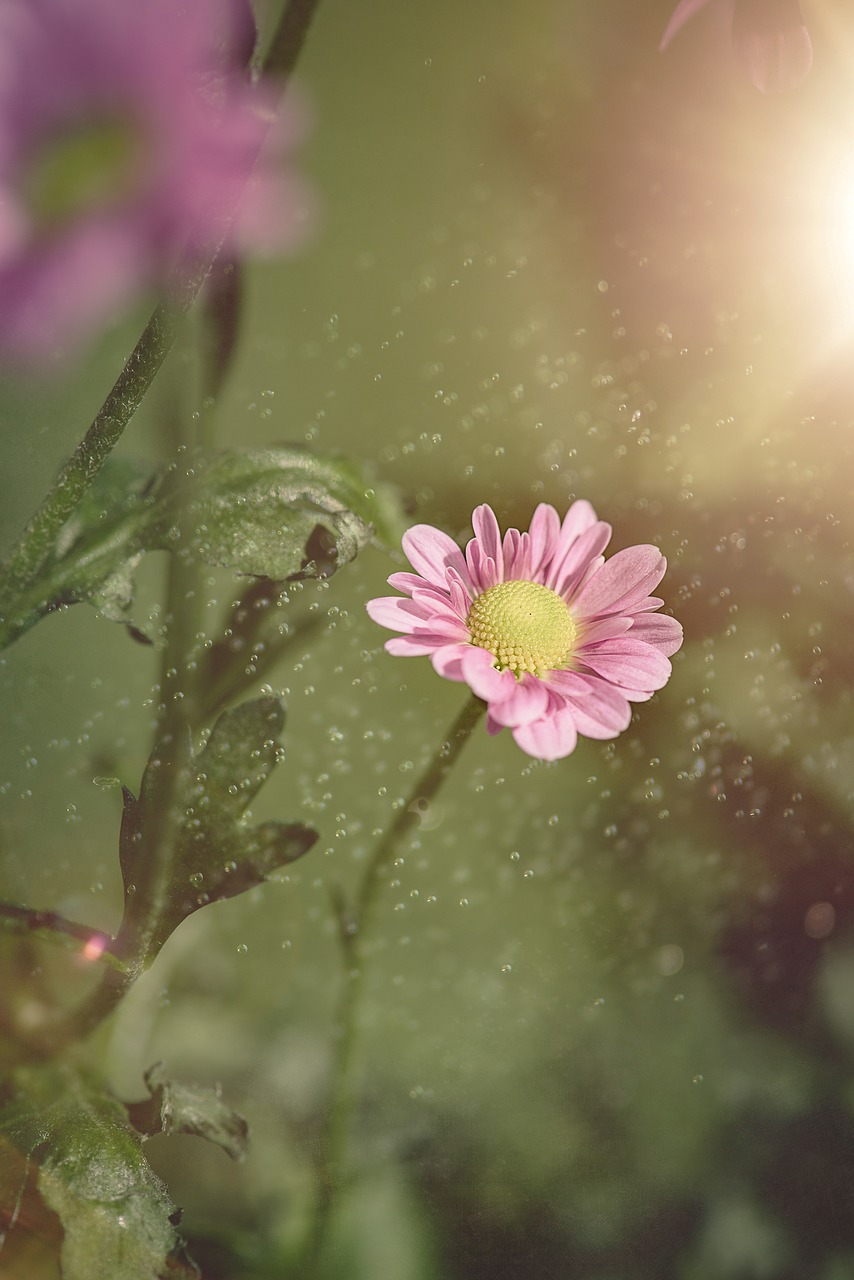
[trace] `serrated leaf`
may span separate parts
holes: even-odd
[[[124,1275],[139,1280],[160,1280],[178,1243],[172,1220],[175,1206],[143,1155],[140,1137],[129,1124],[123,1104],[90,1084],[70,1068],[42,1067],[18,1071],[0,1106],[0,1138],[31,1167],[38,1168],[37,1190],[42,1201],[62,1222],[61,1271],[63,1280],[113,1280]]]
[[[156,919],[148,919],[141,931],[138,912],[152,912],[152,902],[135,891],[157,853],[151,846],[160,836],[162,770],[169,767],[168,747],[158,746],[145,768],[138,800],[126,789],[120,841],[120,861],[126,892],[125,917],[115,947],[120,955],[123,936],[150,937],[149,954],[154,954],[183,919],[207,904],[239,894],[264,882],[273,872],[303,855],[315,843],[318,833],[300,823],[267,822],[255,825],[246,822],[243,813],[280,758],[284,708],[279,698],[265,697],[245,703],[220,715],[202,751],[181,771],[175,801],[177,820],[172,838],[169,881],[162,900],[155,904]]]
[[[375,536],[392,545],[399,540],[401,516],[389,490],[370,487],[358,468],[345,459],[321,457],[295,446],[280,446],[245,452],[198,452],[156,474],[125,460],[108,463],[75,513],[59,533],[53,554],[21,601],[18,616],[5,621],[0,642],[8,644],[46,614],[70,603],[89,602],[112,620],[128,622],[137,568],[146,551],[164,550],[243,574],[280,581],[308,577],[326,577],[353,558]]]
[[[199,1136],[220,1147],[234,1160],[239,1161],[245,1157],[248,1146],[248,1126],[245,1118],[228,1106],[214,1090],[198,1086],[190,1086],[167,1080],[163,1063],[157,1063],[145,1073],[144,1079],[151,1096],[147,1101],[127,1105],[127,1112],[132,1124],[144,1136],[179,1133]]]

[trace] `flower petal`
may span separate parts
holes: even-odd
[[[561,541],[568,543],[572,541],[597,521],[596,513],[591,503],[583,498],[571,504],[561,524],[560,535]]]
[[[472,599],[463,583],[453,569],[448,569],[448,585],[451,607],[463,621],[468,617],[472,603]]]
[[[604,640],[626,634],[635,624],[635,619],[629,616],[613,615],[604,618],[583,624],[580,637],[579,648],[588,645],[595,645],[600,643]]]
[[[675,35],[688,20],[707,4],[710,0],[681,0],[672,14],[659,45],[659,51],[663,51]]]
[[[590,677],[579,672],[567,670],[556,670],[548,673],[545,682],[551,691],[560,696],[561,700],[567,697],[575,698],[587,695],[590,691]]]
[[[406,657],[431,655],[449,646],[448,638],[441,636],[433,636],[425,631],[416,635],[404,635],[391,638],[384,645],[385,650],[394,656],[401,656]]]
[[[426,627],[430,615],[420,606],[411,600],[401,597],[380,597],[366,602],[366,611],[374,622],[393,630],[410,633],[420,627]]]
[[[588,737],[599,739],[608,739],[616,736],[627,727],[631,719],[631,708],[625,694],[604,681],[594,676],[586,676],[587,696],[578,701],[570,699],[570,706],[578,731]]]
[[[620,551],[606,561],[582,588],[573,602],[573,609],[582,617],[631,612],[635,606],[645,600],[663,576],[666,568],[666,559],[657,547],[650,545],[638,545]]]
[[[653,646],[669,657],[680,648],[683,641],[683,629],[678,621],[670,616],[644,613],[632,619],[631,636]]]
[[[530,538],[527,532],[520,533],[517,529],[509,529],[504,536],[503,548],[505,580],[530,580],[531,576],[530,567]]]
[[[478,646],[469,645],[461,660],[465,680],[476,694],[493,705],[502,702],[513,695],[516,685],[516,678],[512,671],[506,669],[500,672],[494,665],[495,659],[492,653]]]
[[[529,529],[530,547],[530,575],[533,581],[542,581],[541,570],[543,565],[549,562],[554,554],[560,533],[560,518],[554,507],[544,503],[538,505],[534,512]]]
[[[455,542],[444,532],[426,524],[420,524],[411,527],[403,536],[402,547],[408,559],[417,572],[430,583],[444,589],[446,584],[446,568],[453,567],[467,582],[469,576],[462,552]]]
[[[610,540],[612,533],[612,527],[604,522],[597,521],[577,537],[559,561],[553,562],[549,569],[547,584],[566,599],[582,579],[590,563],[600,556]]]
[[[566,757],[574,750],[577,740],[577,732],[572,711],[567,708],[553,712],[532,723],[515,727],[512,732],[517,745],[533,757],[545,760],[554,760]]]
[[[439,675],[450,680],[460,682],[465,680],[462,667],[462,658],[471,645],[456,643],[447,643],[433,652],[431,660],[434,668]]]
[[[437,598],[430,589],[426,591],[419,590],[413,593],[412,602],[420,608],[431,624],[436,619],[443,619],[446,623],[454,625],[459,632],[458,639],[463,640],[468,637],[468,630],[459,612],[453,606],[449,598]]]
[[[486,503],[474,509],[472,520],[472,525],[475,537],[483,555],[495,562],[496,572],[495,582],[504,581],[504,565],[502,541],[497,519],[491,508]]]
[[[437,596],[444,595],[444,590],[433,585],[419,575],[411,572],[401,571],[391,574],[387,580],[388,585],[408,596],[412,595],[415,590],[432,590]]]
[[[671,673],[671,665],[668,659],[658,650],[642,642],[627,638],[605,643],[600,647],[590,650],[584,649],[578,656],[579,660],[594,672],[618,687],[656,690],[662,687],[667,681]]]
[[[443,636],[449,641],[455,643],[469,643],[469,632],[463,623],[456,617],[443,617],[437,614],[433,614],[423,627],[416,630],[415,635],[420,634],[422,629],[431,634]]]
[[[649,701],[658,690],[638,690],[621,687],[620,692],[629,702],[642,702]]]
[[[583,588],[599,570],[604,565],[605,561],[604,556],[598,556],[590,562],[581,577],[575,584],[573,588],[574,597],[577,598]]]
[[[485,555],[482,547],[478,541],[472,538],[467,545],[465,555],[470,578],[473,584],[473,598],[497,584],[499,580],[495,560]]]
[[[543,563],[543,583],[553,588],[565,559],[576,540],[597,522],[595,512],[591,504],[583,499],[572,504],[563,520],[556,538],[552,539],[551,552],[548,561]]]
[[[517,727],[542,718],[549,704],[549,696],[546,686],[533,675],[526,673],[521,681],[517,680],[509,697],[498,703],[490,701],[490,713],[496,723],[511,727]]]

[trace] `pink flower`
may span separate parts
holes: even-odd
[[[404,535],[403,547],[416,573],[400,572],[389,577],[389,584],[409,598],[385,597],[368,602],[368,614],[379,624],[405,634],[387,641],[386,650],[397,656],[429,655],[436,671],[447,679],[464,682],[488,704],[487,729],[493,734],[508,726],[517,744],[532,756],[552,761],[572,753],[579,733],[600,740],[614,737],[630,724],[632,701],[645,701],[666,683],[672,670],[668,657],[682,645],[682,628],[674,618],[654,614],[664,602],[648,595],[665,573],[666,561],[656,546],[640,545],[619,552],[606,561],[602,554],[613,532],[586,501],[576,501],[561,522],[556,509],[543,503],[535,510],[528,533],[511,529],[502,536],[492,508],[483,504],[472,513],[474,535],[463,553],[450,537],[429,525],[416,525]]]
[[[717,0],[730,10],[733,47],[737,59],[754,85],[763,93],[783,91],[798,86],[812,66],[812,47],[808,31],[803,20],[799,0]],[[681,0],[671,17],[659,47],[662,51],[686,21],[707,4],[710,0]]]
[[[231,0],[4,0],[0,7],[0,350],[24,360],[78,346],[144,286],[164,277],[182,249],[204,253],[247,177],[272,119],[272,101],[265,87],[252,87],[237,60],[247,44],[246,11]],[[257,169],[231,230],[234,241],[269,239],[274,228],[285,243],[299,231],[303,200],[293,184],[289,191],[268,162]],[[281,137],[280,145],[293,144],[294,129]]]

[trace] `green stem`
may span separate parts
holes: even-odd
[[[341,937],[346,968],[335,1021],[335,1050],[329,1106],[318,1148],[316,1205],[305,1257],[308,1275],[317,1267],[328,1233],[337,1195],[342,1185],[346,1150],[356,1099],[353,1072],[358,1035],[358,1017],[364,988],[366,967],[365,943],[379,892],[403,842],[422,817],[426,806],[432,803],[487,706],[473,695],[464,707],[441,746],[419,778],[391,825],[378,844],[362,879],[353,911],[340,910]]]
[[[29,1049],[45,1057],[87,1034],[111,1012],[154,958],[157,949],[154,940],[168,902],[178,835],[184,812],[192,763],[190,725],[196,718],[195,711],[197,686],[195,668],[188,661],[197,637],[199,567],[181,554],[180,545],[167,561],[166,641],[161,652],[160,705],[155,741],[159,764],[156,774],[156,790],[147,806],[146,857],[140,861],[139,871],[118,932],[109,949],[118,960],[115,969],[105,969],[98,985],[79,1006],[40,1033]],[[164,452],[188,447],[194,427],[178,388],[173,388],[159,418],[164,428]],[[191,527],[185,503],[178,503],[181,536],[189,536]]]
[[[177,477],[178,537],[174,551],[167,559],[166,638],[160,655],[159,706],[154,748],[161,763],[154,776],[154,790],[147,807],[146,859],[141,859],[135,878],[133,901],[128,906],[116,939],[116,953],[138,972],[150,964],[158,950],[153,943],[166,910],[176,856],[176,846],[185,812],[192,766],[191,726],[196,723],[197,679],[193,657],[200,606],[201,575],[198,563],[182,553],[182,544],[194,534],[194,522],[181,489],[189,489],[189,478],[179,470]],[[180,454],[194,443],[195,426],[182,396],[180,378],[167,378],[161,418],[164,450]]]
[[[22,532],[0,571],[0,643],[8,643],[15,635],[21,599],[49,556],[60,530],[76,508],[103,466],[151,384],[174,340],[177,316],[188,309],[197,291],[195,281],[185,283],[183,298],[177,298],[173,306],[158,305],[120,375],[86,434],[64,466],[49,493]],[[203,277],[196,282],[200,288]]]
[[[60,472],[49,493],[17,539],[0,570],[0,648],[9,643],[19,632],[19,597],[32,582],[49,557],[58,534],[95,479],[132,418],[173,345],[180,323],[197,297],[228,234],[243,186],[237,183],[231,208],[225,211],[203,262],[189,252],[184,254],[166,289],[167,301],[158,305],[87,433]],[[290,0],[283,12],[261,70],[287,81],[301,50],[318,0]]]
[[[303,643],[324,625],[324,618],[318,613],[301,616],[283,632],[275,604],[283,590],[283,584],[259,578],[251,584],[232,608],[225,630],[225,637],[214,644],[200,660],[199,673],[199,724],[214,719],[225,707],[227,703],[245,695],[249,687],[260,680],[279,662],[288,646]],[[238,661],[231,645],[235,637],[241,641]]]
[[[262,72],[268,75],[275,75],[286,79],[292,73],[303,47],[317,4],[319,0],[291,0],[285,6],[273,35],[262,63]]]
[[[30,908],[7,902],[0,902],[0,929],[21,933],[34,933],[46,936],[60,936],[69,938],[91,949],[91,958],[102,960],[120,971],[124,968],[112,951],[113,938],[103,931],[69,920],[56,912]]]

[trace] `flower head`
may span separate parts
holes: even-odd
[[[0,17],[0,349],[12,357],[32,358],[81,343],[137,290],[166,274],[182,249],[201,252],[217,240],[258,153],[272,117],[272,101],[263,86],[251,87],[239,62],[247,44],[245,11],[229,0],[3,0]],[[302,216],[301,197],[287,189],[271,167],[260,166],[230,231],[235,240],[269,234],[272,223],[293,234]]]
[[[732,42],[736,58],[754,85],[763,93],[784,91],[796,87],[808,73],[812,64],[812,43],[800,9],[799,0],[717,0],[727,4],[731,11]],[[710,0],[681,0],[672,14],[659,47],[662,51],[683,25],[696,13],[708,4]]]
[[[590,503],[577,500],[561,521],[556,509],[544,503],[536,507],[528,533],[510,529],[502,537],[494,512],[486,504],[475,509],[472,519],[474,534],[463,553],[451,537],[428,525],[416,525],[404,535],[403,547],[415,571],[391,575],[388,584],[405,595],[371,600],[366,607],[373,621],[403,634],[386,642],[386,650],[397,656],[429,655],[436,671],[447,679],[464,682],[488,704],[487,729],[493,734],[508,726],[517,744],[532,756],[552,760],[572,753],[579,733],[600,740],[614,737],[630,724],[632,701],[645,701],[666,683],[672,669],[668,657],[682,645],[682,628],[674,618],[655,614],[664,602],[648,594],[662,579],[667,563],[657,547],[643,544],[619,552],[606,561],[602,554],[610,539],[611,527],[598,519]]]

